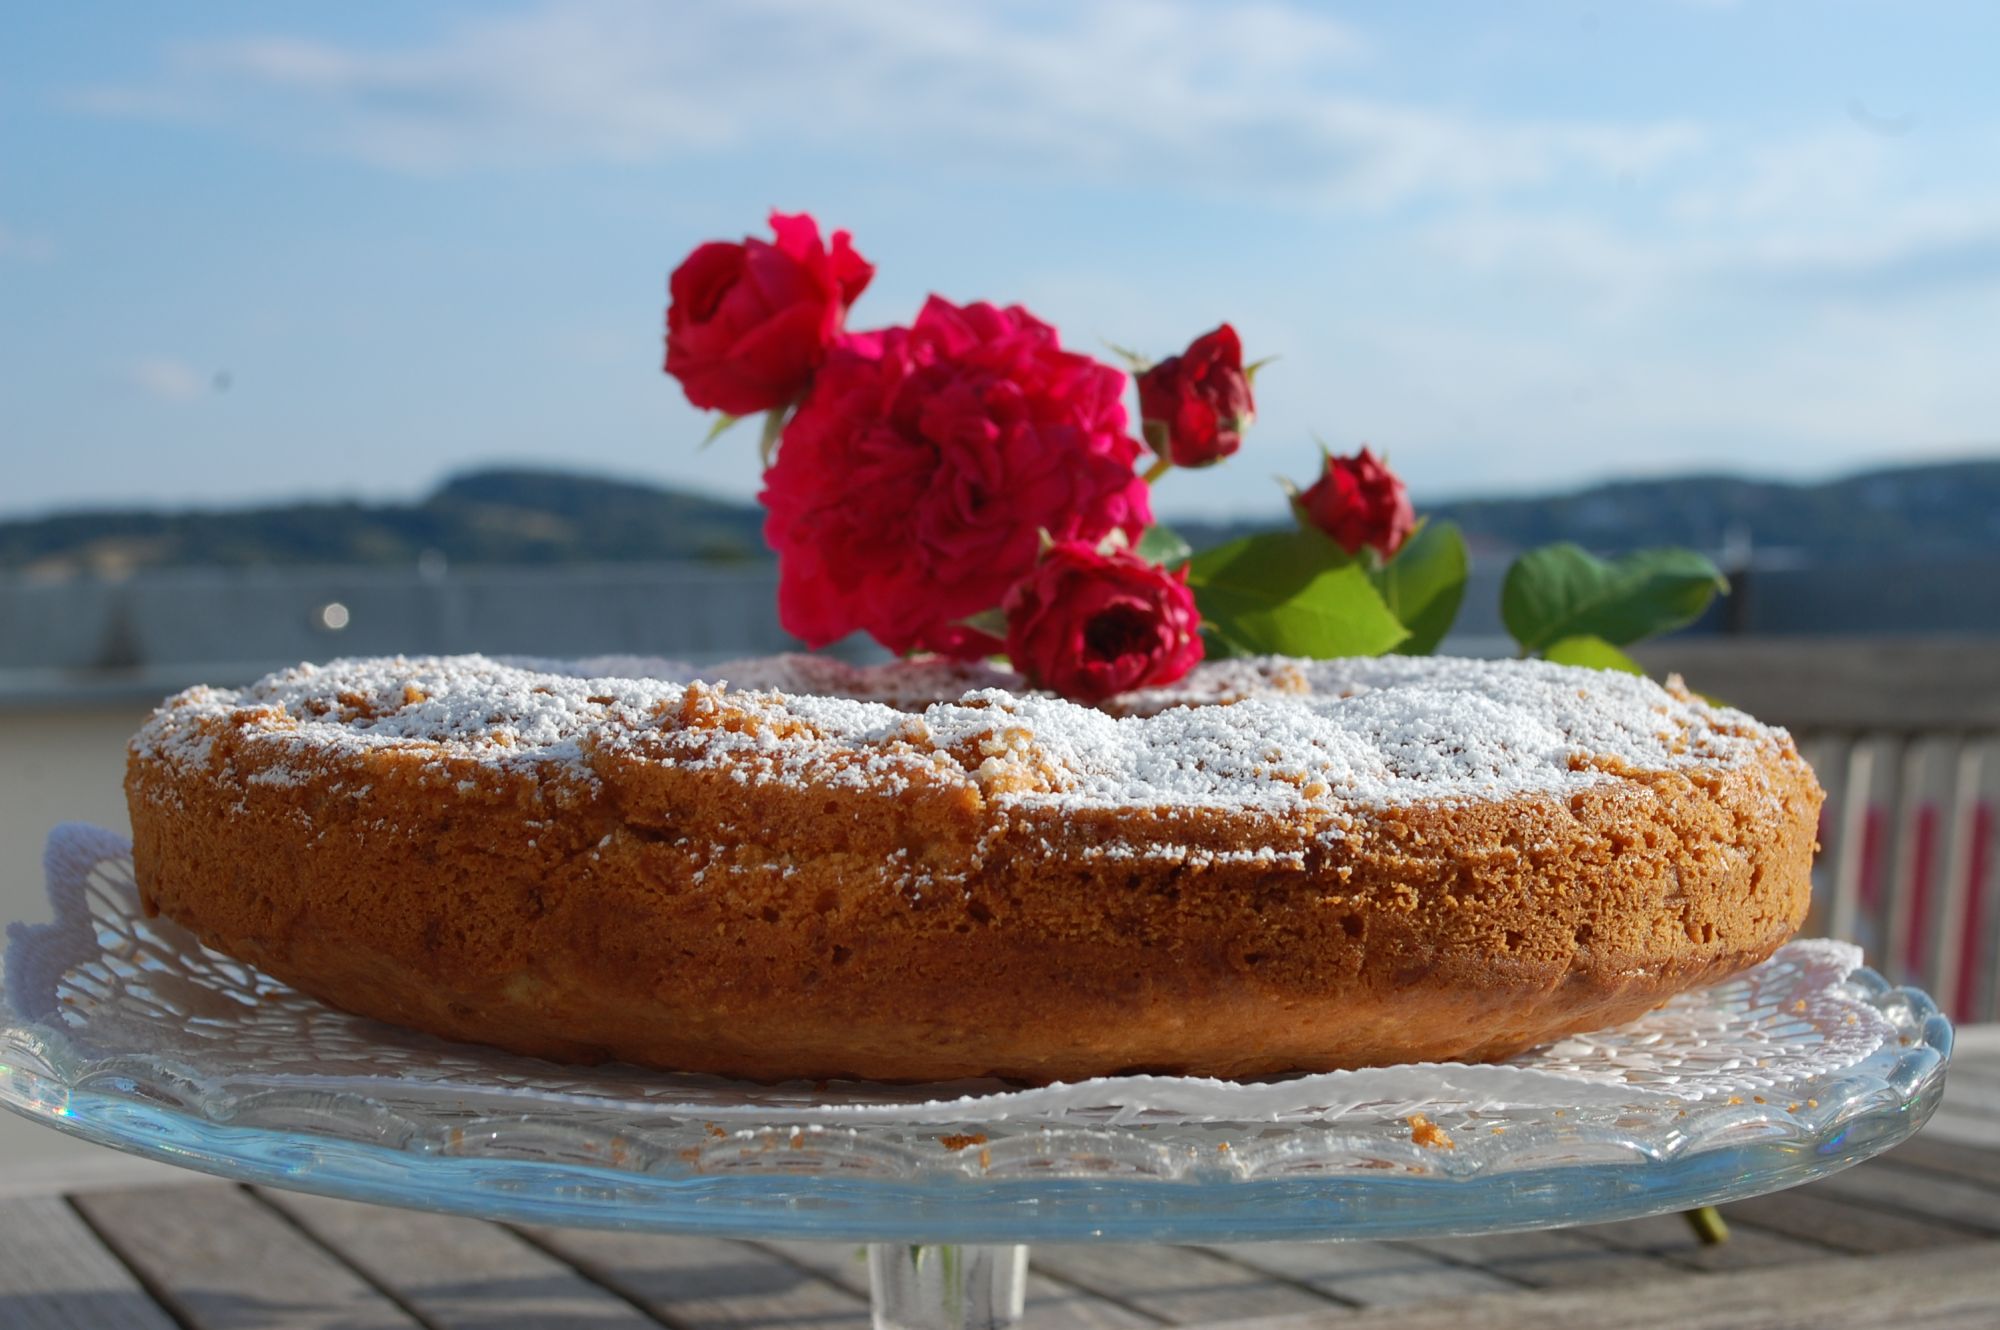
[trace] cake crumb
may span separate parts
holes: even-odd
[[[955,1152],[961,1151],[972,1146],[983,1145],[988,1141],[988,1137],[982,1133],[944,1135],[938,1138],[945,1149]]]
[[[1455,1150],[1455,1142],[1441,1127],[1430,1121],[1426,1115],[1419,1113],[1410,1115],[1405,1120],[1410,1127],[1412,1143],[1428,1148]]]

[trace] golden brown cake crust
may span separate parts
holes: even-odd
[[[1138,1069],[1230,1077],[1422,1060],[1495,1059],[1569,1032],[1613,1024],[1768,956],[1803,920],[1821,791],[1785,734],[1646,683],[1531,663],[1254,663],[1197,677],[1188,696],[1141,698],[1125,720],[994,691],[915,711],[990,678],[847,673],[837,687],[904,706],[517,668],[465,659],[309,666],[235,694],[197,688],[169,702],[134,742],[127,783],[143,899],[217,947],[339,1007],[408,1026],[566,1061],[605,1059],[754,1078],[1067,1079]]]

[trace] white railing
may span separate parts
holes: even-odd
[[[1692,686],[1791,729],[1827,791],[1809,931],[1860,942],[1873,964],[1895,980],[1919,984],[1959,1021],[2000,1020],[2000,732],[2000,643],[1975,641],[1710,639],[1663,643],[1641,653],[1650,669],[1679,671]]]

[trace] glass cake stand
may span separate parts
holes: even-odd
[[[1429,1064],[1239,1083],[1145,1075],[1029,1089],[991,1082],[916,1087],[850,1083],[768,1086],[619,1067],[576,1069],[437,1040],[337,1012],[203,946],[170,922],[142,918],[125,842],[95,828],[68,825],[51,836],[46,856],[53,924],[11,927],[0,1026],[0,1104],[85,1140],[241,1181],[504,1221],[869,1243],[878,1325],[1001,1326],[1020,1316],[1028,1242],[1348,1239],[1479,1233],[1605,1221],[1721,1203],[1806,1182],[1886,1150],[1920,1128],[1941,1096],[1952,1030],[1926,995],[1886,984],[1844,943],[1798,942],[1731,982],[1681,997],[1627,1027],[1550,1044],[1499,1066]]]

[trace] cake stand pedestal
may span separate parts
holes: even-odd
[[[1023,1315],[1029,1252],[1027,1245],[943,1245],[875,1243],[867,1248],[874,1323],[878,1330],[995,1330],[1016,1324]]]
[[[46,862],[54,924],[10,929],[0,1023],[0,1106],[89,1141],[239,1181],[517,1223],[866,1243],[879,1327],[1002,1327],[1020,1318],[1028,1242],[1218,1242],[1442,1236],[1612,1221],[1730,1201],[1807,1182],[1875,1155],[1915,1133],[1940,1101],[1951,1028],[1924,993],[1890,986],[1841,944],[1797,942],[1737,980],[1679,998],[1627,1027],[1553,1044],[1496,1067],[1427,1064],[1246,1084],[1141,1076],[1027,1090],[1006,1086],[757,1085],[618,1067],[573,1069],[430,1038],[339,1013],[207,948],[168,921],[142,917],[123,840],[74,826],[52,836]]]

